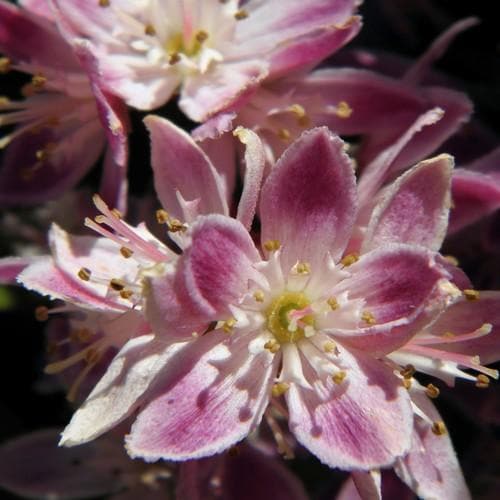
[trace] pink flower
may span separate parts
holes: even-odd
[[[123,208],[126,187],[125,170],[127,159],[126,128],[126,114],[122,102],[102,90],[96,78],[92,57],[82,45],[75,54],[56,29],[47,2],[24,2],[28,8],[34,7],[35,13],[2,1],[0,5],[0,49],[8,56],[2,58],[0,63],[3,71],[14,70],[33,75],[32,81],[21,89],[26,98],[22,101],[14,101],[1,97],[0,102],[0,125],[18,125],[15,129],[0,140],[0,147],[10,146],[5,153],[0,179],[0,204],[35,203],[55,197],[76,184],[97,160],[108,142],[110,147],[106,157],[101,192],[107,200]],[[90,80],[82,66],[86,67]]]
[[[201,121],[224,108],[258,85],[262,81],[314,65],[351,39],[359,31],[360,21],[354,14],[357,4],[354,0],[340,0],[288,1],[286,9],[276,0],[240,2],[236,0],[221,2],[217,0],[195,1],[164,1],[150,0],[143,2],[119,1],[92,2],[73,0],[56,3],[61,21],[72,40],[82,36],[90,41],[106,86],[133,107],[148,110],[161,106],[179,89],[180,93],[179,105],[186,115],[196,121]]]

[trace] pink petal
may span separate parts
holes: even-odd
[[[273,168],[262,189],[260,212],[262,223],[262,241],[279,240],[283,248],[282,261],[286,269],[294,265],[297,260],[306,261],[312,264],[321,260],[327,252],[331,252],[334,259],[338,259],[343,251],[350,235],[356,212],[356,190],[354,173],[351,161],[344,151],[344,143],[325,128],[318,128],[304,133],[285,152]]]
[[[381,362],[357,353],[353,355],[343,348],[338,358],[347,373],[345,380],[339,386],[329,379],[323,381],[321,393],[292,384],[286,394],[289,413],[289,426],[298,441],[328,466],[344,469],[367,470],[392,464],[396,457],[401,456],[409,450],[412,425],[412,412],[409,397],[401,383],[385,365]],[[318,383],[312,378],[309,382],[319,389]]]
[[[5,257],[0,259],[0,284],[15,284],[17,276],[29,265],[37,258],[29,257]]]
[[[163,376],[163,383],[155,388],[155,392],[158,396],[141,411],[127,439],[127,448],[132,457],[141,457],[148,461],[160,459],[175,460],[184,460],[209,456],[222,451],[244,438],[260,421],[267,402],[272,370],[272,356],[265,352],[253,356],[248,350],[248,338],[239,338],[229,349],[224,344],[228,334],[215,331],[207,334],[192,344],[187,360],[179,355]]]
[[[112,361],[106,372],[82,405],[74,414],[61,436],[60,445],[71,446],[81,444],[94,439],[115,426],[129,416],[139,405],[144,403],[143,395],[166,363],[174,359],[186,343],[170,344],[155,341],[153,335],[145,335],[130,340],[126,343]]]
[[[440,498],[454,500],[466,500],[470,498],[470,494],[465,483],[461,470],[450,439],[448,435],[435,435],[431,429],[431,424],[416,416],[412,447],[407,456],[399,460],[396,464],[395,470],[399,476],[420,498]],[[417,392],[414,388],[411,392],[412,401],[434,422],[442,421],[441,417],[422,389]]]
[[[100,182],[99,194],[107,205],[117,209],[122,215],[126,215],[127,209],[128,181],[126,168],[117,164],[114,160],[112,152],[109,147],[106,151],[104,160],[102,176]]]
[[[185,220],[185,216],[177,194],[178,192],[185,201],[199,200],[198,209],[200,214],[218,213],[227,214],[228,210],[224,196],[224,187],[221,179],[207,156],[186,132],[177,127],[167,120],[150,114],[144,121],[150,133],[152,150],[151,161],[154,174],[155,188],[163,207],[174,217]]]
[[[450,202],[450,188],[453,160],[449,155],[441,155],[433,159],[423,161],[400,177],[391,185],[387,189],[373,211],[365,236],[362,248],[363,253],[371,249],[395,242],[421,245],[435,251],[439,250],[446,234]]]
[[[51,21],[55,20],[54,19],[53,13],[48,0],[19,0],[18,4],[27,10],[41,17],[45,17]]]

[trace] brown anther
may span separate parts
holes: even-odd
[[[263,302],[265,298],[264,292],[262,290],[258,290],[254,292],[253,296],[256,302]]]
[[[439,396],[440,392],[439,388],[434,385],[430,383],[429,383],[426,388],[426,395],[430,398],[435,399]]]
[[[130,299],[133,295],[133,291],[132,290],[128,290],[124,289],[126,290],[121,290],[119,293],[120,297],[126,300]]]
[[[431,429],[432,429],[432,431],[435,435],[440,436],[445,435],[447,431],[445,425],[443,421],[436,421],[438,422],[434,422]]]
[[[405,389],[409,390],[411,388],[412,384],[412,379],[406,379],[406,378],[402,380],[402,383],[405,388]]]
[[[331,353],[336,351],[337,347],[334,341],[326,341],[323,345],[323,350],[327,353]]]
[[[101,7],[105,8],[110,6],[110,0],[98,0],[98,4],[100,8]]]
[[[49,316],[49,310],[47,307],[43,306],[39,306],[35,308],[35,317],[37,321],[44,322],[48,320]]]
[[[411,364],[408,364],[400,370],[400,374],[406,379],[411,379],[415,373],[416,371],[415,367]]]
[[[350,117],[353,111],[351,107],[349,106],[347,102],[343,101],[341,101],[337,104],[335,114],[340,118],[345,119]]]
[[[86,352],[84,356],[84,359],[87,364],[94,364],[100,359],[101,355],[100,351],[97,349],[91,348],[86,351]]]
[[[282,128],[277,131],[277,133],[278,137],[283,141],[287,142],[290,140],[291,136],[290,132],[289,130],[285,128]]]
[[[0,57],[0,74],[4,74],[9,72],[11,68],[11,60],[7,57]]]
[[[268,350],[272,353],[274,354],[278,352],[280,348],[280,344],[274,339],[271,339],[264,344],[264,348]]]
[[[110,280],[109,285],[110,288],[116,291],[120,291],[124,290],[125,286],[125,282],[123,280],[115,278],[114,278]]]
[[[111,211],[111,212],[116,218],[121,219],[123,216],[121,212],[118,209],[114,208]]]
[[[229,318],[229,319],[223,322],[222,328],[224,332],[229,334],[232,333],[233,330],[235,325],[236,325],[237,321],[235,318]]]
[[[207,32],[203,30],[201,30],[197,32],[195,36],[196,41],[201,44],[202,43],[207,40],[209,36]]]
[[[463,295],[464,295],[467,301],[475,301],[479,300],[480,296],[480,292],[472,289],[464,289],[463,291]]]
[[[169,232],[173,232],[174,233],[184,231],[186,230],[186,226],[182,222],[177,219],[171,219],[167,224],[168,230]]]
[[[310,264],[307,262],[300,262],[296,264],[296,270],[297,274],[305,275],[310,274],[311,270]]]
[[[77,274],[80,279],[84,281],[89,281],[91,276],[91,270],[87,268],[83,267],[78,271],[78,273]]]
[[[281,382],[274,384],[271,391],[273,397],[279,397],[285,393],[289,388],[290,386],[288,383],[284,382]]]
[[[363,311],[361,315],[361,320],[368,324],[369,325],[374,325],[376,322],[374,315],[369,311]]]
[[[246,10],[242,9],[239,10],[234,13],[234,18],[237,20],[242,20],[247,18],[248,17],[248,13]]]
[[[279,249],[281,245],[281,244],[279,240],[269,240],[265,242],[264,242],[263,246],[265,250],[270,251],[268,252],[280,250]]]
[[[144,29],[144,33],[149,36],[153,36],[156,35],[156,31],[153,25],[151,24],[147,24]]]
[[[333,310],[335,310],[339,308],[340,307],[336,298],[334,297],[329,297],[326,302],[330,307]]]
[[[31,84],[33,85],[34,89],[38,90],[43,88],[47,81],[46,77],[40,74],[39,74],[32,76]]]
[[[120,249],[120,254],[125,258],[130,258],[133,254],[133,250],[130,249],[130,248],[122,246]]]
[[[354,253],[344,256],[339,263],[345,267],[347,267],[355,263],[359,260],[359,254],[355,253]]]
[[[170,65],[174,65],[180,62],[181,58],[180,54],[176,52],[173,52],[169,54],[168,62]]]
[[[342,383],[345,379],[347,375],[346,371],[342,370],[332,374],[332,376],[331,377],[334,383],[338,385]]]
[[[156,211],[156,219],[159,224],[163,224],[167,223],[170,219],[169,215],[168,214],[165,210],[161,209],[160,209]]]
[[[490,380],[487,376],[483,374],[479,374],[478,376],[477,374],[476,381],[477,379],[475,386],[479,388],[488,388],[490,384]]]

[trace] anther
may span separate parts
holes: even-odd
[[[366,323],[369,325],[374,325],[376,322],[374,315],[369,311],[363,311],[361,315],[361,319]]]
[[[475,301],[479,300],[480,296],[480,292],[472,289],[464,289],[463,291],[463,295],[464,295],[467,301]]]
[[[101,214],[94,217],[94,219],[97,224],[101,224],[106,222],[106,216],[105,216]]]
[[[119,292],[120,291],[124,290],[125,286],[125,282],[123,280],[115,278],[112,278],[109,283],[109,287],[114,290]]]
[[[47,143],[45,147],[41,149],[36,151],[35,156],[37,160],[41,162],[45,162],[49,159],[50,155],[54,150],[56,148],[56,144],[54,143]]]
[[[445,435],[447,431],[445,425],[443,421],[436,421],[438,422],[434,422],[431,429],[434,434],[440,436]]]
[[[86,351],[86,352],[84,356],[84,359],[87,364],[94,364],[99,360],[101,356],[101,352],[97,349],[91,348]]]
[[[402,384],[405,388],[405,389],[409,390],[411,388],[412,384],[412,379],[410,378],[406,378],[402,380]]]
[[[133,250],[130,249],[130,248],[122,246],[120,249],[120,251],[121,255],[125,258],[130,258],[133,254]]]
[[[275,397],[279,397],[285,393],[289,388],[290,386],[288,383],[284,382],[280,382],[275,384],[274,384],[272,388],[272,396]]]
[[[174,233],[184,231],[186,230],[186,226],[182,222],[177,219],[172,219],[167,222],[168,231]]]
[[[201,30],[197,32],[195,36],[196,41],[200,43],[200,44],[207,40],[209,36],[207,32],[203,30]]]
[[[44,322],[48,320],[49,315],[49,311],[47,307],[43,306],[37,306],[35,310],[35,317],[37,321]]]
[[[479,374],[478,376],[477,374],[476,381],[477,379],[475,386],[479,388],[488,388],[490,384],[490,380],[487,376],[483,374]]]
[[[338,385],[342,383],[345,379],[347,375],[346,371],[342,370],[332,374],[332,376],[331,377],[334,383]]]
[[[291,136],[290,132],[289,130],[285,128],[282,128],[278,130],[277,134],[278,136],[281,140],[286,142],[290,140]]]
[[[263,302],[265,297],[264,292],[261,290],[256,290],[258,291],[254,292],[253,296],[256,302]]]
[[[335,310],[339,308],[340,307],[336,298],[335,297],[331,297],[326,301],[332,310]]]
[[[153,36],[156,35],[156,31],[153,25],[151,24],[147,24],[144,29],[144,33],[149,36]]]
[[[236,325],[237,321],[235,318],[230,318],[227,320],[223,322],[222,328],[224,332],[229,334],[232,333],[233,330],[235,325]]]
[[[337,104],[335,114],[340,118],[345,119],[350,117],[353,111],[351,107],[349,106],[347,102],[343,101],[341,101]]]
[[[273,251],[278,251],[281,246],[281,244],[279,240],[267,240],[263,245],[264,249],[270,252]]]
[[[334,341],[326,341],[323,345],[323,350],[327,353],[331,353],[336,351],[337,347]]]
[[[156,219],[159,224],[164,224],[168,222],[170,218],[168,214],[165,210],[161,209],[160,209],[156,211]]]
[[[111,212],[116,218],[121,219],[123,216],[121,212],[118,209],[114,208],[111,211]]]
[[[126,300],[130,299],[133,295],[133,291],[124,289],[125,290],[120,290],[119,293],[120,297]]]
[[[427,386],[425,391],[427,396],[430,398],[435,399],[439,396],[440,392],[439,388],[434,385],[430,383]]]
[[[271,339],[264,344],[264,348],[268,350],[272,353],[274,354],[278,352],[280,348],[280,346],[278,342],[274,339]]]
[[[457,258],[451,255],[445,255],[444,258],[447,261],[451,264],[457,267],[459,266],[459,262]]]
[[[445,338],[446,338],[450,339],[455,337],[456,336],[453,332],[449,331],[445,331],[447,332],[444,332],[442,336]]]
[[[78,271],[78,273],[77,274],[80,279],[84,281],[89,281],[91,276],[91,270],[87,268],[83,267]]]
[[[98,3],[99,7],[101,7],[105,8],[110,6],[110,0],[99,0]]]
[[[168,62],[170,65],[174,65],[180,62],[181,58],[180,54],[177,52],[173,52],[169,54]]]
[[[36,90],[42,89],[46,82],[47,82],[47,78],[40,74],[36,74],[38,75],[34,75],[31,81],[31,82],[33,86]]]
[[[4,74],[9,72],[11,68],[11,61],[9,58],[5,57],[0,57],[0,74]]]
[[[77,340],[81,343],[85,343],[89,341],[92,336],[92,331],[87,328],[79,328],[75,333]]]
[[[305,275],[310,274],[311,270],[310,264],[307,262],[298,262],[295,267],[295,270],[297,274]]]
[[[242,9],[239,10],[234,13],[234,18],[237,20],[242,20],[248,17],[248,13],[246,10]]]
[[[406,379],[411,379],[415,373],[416,371],[415,367],[411,364],[407,364],[405,367],[400,370],[400,374]]]
[[[355,263],[359,260],[359,254],[356,253],[352,253],[347,255],[341,259],[340,264],[344,266],[345,267],[347,267]]]

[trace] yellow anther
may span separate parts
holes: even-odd
[[[359,260],[359,254],[355,253],[351,254],[345,255],[339,263],[345,267],[349,266],[355,263]]]
[[[342,370],[332,374],[332,376],[331,377],[334,383],[338,385],[342,383],[345,379],[347,375],[346,371]]]
[[[99,0],[98,3],[99,6],[105,8],[110,6],[110,0]]]
[[[411,388],[412,384],[412,379],[406,379],[406,378],[402,380],[402,383],[405,388],[405,389],[409,390]]]
[[[350,117],[353,111],[351,107],[349,106],[347,102],[343,101],[341,101],[337,104],[336,108],[335,113],[339,118],[345,119]]]
[[[439,396],[440,392],[439,388],[434,385],[430,383],[429,383],[426,388],[426,395],[430,398],[435,399]]]
[[[253,296],[256,302],[263,302],[265,298],[264,292],[262,290],[258,290],[254,292]]]
[[[310,274],[311,270],[310,264],[307,262],[298,262],[295,267],[295,270],[297,274],[305,275]]]
[[[133,250],[130,249],[130,248],[122,246],[120,249],[120,251],[121,255],[125,258],[130,258],[133,254]]]
[[[48,320],[49,315],[49,311],[47,307],[43,306],[37,306],[35,310],[35,317],[37,321],[43,322]]]
[[[326,302],[332,310],[335,310],[339,308],[340,307],[338,302],[336,298],[334,297],[330,297]]]
[[[303,106],[299,104],[293,104],[286,109],[291,112],[297,116],[297,118],[300,118],[305,116],[306,114],[305,110]]]
[[[163,224],[167,223],[168,222],[170,218],[168,214],[165,210],[161,209],[160,209],[156,211],[156,219],[158,223]]]
[[[487,376],[483,374],[479,374],[476,378],[476,387],[481,388],[488,388],[490,384],[490,380]]]
[[[445,338],[454,338],[455,336],[455,334],[454,333],[450,331],[445,331],[447,332],[444,332],[442,336]]]
[[[237,321],[235,318],[229,318],[228,320],[224,321],[222,327],[223,331],[229,334],[232,333],[233,330],[235,325],[236,325]]]
[[[109,287],[116,291],[120,291],[124,290],[125,286],[125,282],[123,280],[115,278],[112,278],[109,283]]]
[[[195,36],[196,41],[201,44],[209,38],[209,34],[205,31],[203,30],[201,30],[197,32]]]
[[[120,290],[119,293],[120,297],[126,300],[130,299],[133,295],[133,291],[131,290],[123,289],[125,290]]]
[[[123,216],[121,212],[118,209],[114,208],[111,211],[111,212],[116,218],[121,219]]]
[[[47,81],[46,77],[40,74],[38,74],[33,76],[31,82],[34,88],[38,90],[39,89],[43,88]]]
[[[4,74],[10,71],[11,67],[11,60],[7,57],[0,57],[0,74]]]
[[[144,33],[149,36],[153,36],[156,35],[156,31],[154,26],[151,24],[147,24],[144,29]]]
[[[459,266],[459,262],[457,258],[451,255],[445,255],[444,257],[446,261],[447,261],[451,264],[458,267]]]
[[[285,393],[289,388],[290,386],[288,383],[284,382],[280,382],[275,384],[274,384],[272,388],[272,396],[275,397],[279,397]]]
[[[472,289],[464,289],[463,292],[464,297],[465,295],[466,300],[471,301],[475,301],[479,300],[480,296],[480,292]]]
[[[174,65],[178,63],[181,59],[181,57],[179,53],[177,52],[173,52],[169,54],[169,56],[168,61],[170,65]]]
[[[327,353],[331,353],[336,351],[337,347],[334,341],[326,341],[323,345],[323,350]]]
[[[248,13],[246,10],[242,9],[236,11],[234,15],[235,19],[238,20],[242,20],[248,17]]]
[[[431,429],[434,434],[440,436],[445,435],[447,431],[445,425],[443,421],[436,421],[438,422],[434,422]]]
[[[290,132],[289,130],[285,128],[282,128],[278,130],[277,133],[278,136],[281,140],[286,142],[290,140],[291,136]]]
[[[405,367],[400,370],[400,374],[406,379],[411,379],[415,373],[416,371],[415,367],[411,364],[407,364]]]
[[[78,271],[78,273],[77,274],[80,279],[84,281],[89,281],[91,276],[91,270],[87,268],[83,267]]]
[[[273,251],[278,251],[281,246],[281,244],[279,240],[267,240],[263,245],[264,249],[270,252]]]
[[[366,323],[369,325],[374,325],[376,322],[374,315],[369,311],[363,311],[361,315],[361,319]]]
[[[278,352],[280,348],[280,344],[274,339],[271,339],[264,344],[264,348],[268,350],[272,353],[274,354]]]
[[[95,222],[99,224],[105,223],[106,221],[106,217],[103,215],[98,215],[94,217]]]
[[[185,231],[186,229],[186,225],[181,222],[180,220],[176,219],[170,219],[167,224],[168,230],[170,232],[176,233],[177,232]]]

